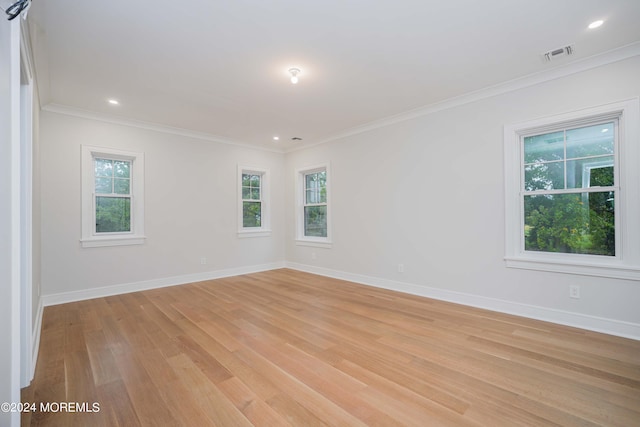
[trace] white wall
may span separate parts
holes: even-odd
[[[19,101],[20,77],[20,18],[9,23],[4,16],[0,20],[0,296],[0,402],[20,403],[20,324],[20,221],[19,217],[20,191],[19,157],[20,145],[20,105]],[[9,413],[0,411],[0,426],[18,426],[20,421],[19,413]]]
[[[289,154],[286,161],[287,187],[287,260],[298,268],[398,289],[475,304],[596,329],[621,326],[615,333],[631,335],[640,331],[640,282],[511,269],[506,268],[503,260],[505,235],[504,217],[503,136],[504,125],[640,96],[640,56],[627,60],[444,110]],[[331,163],[333,238],[333,249],[312,248],[295,245],[293,181],[295,168],[326,161]],[[581,285],[581,300],[569,299],[569,284]],[[598,318],[612,319],[603,327]],[[398,264],[404,264],[405,273],[398,273]]]
[[[118,293],[141,282],[150,283],[187,282],[194,278],[221,271],[237,271],[254,266],[280,264],[284,261],[283,216],[284,155],[280,154],[207,141],[171,134],[46,111],[42,111],[40,118],[40,174],[41,178],[42,292],[44,297],[72,292],[68,299],[79,299],[106,293],[98,288],[119,285]],[[145,233],[148,239],[144,245],[110,247],[84,248],[80,247],[81,221],[80,152],[83,144],[145,153]],[[272,233],[271,237],[237,238],[237,163],[270,169],[272,185]],[[207,257],[207,265],[201,265],[201,257]]]
[[[217,272],[240,272],[253,266],[289,266],[361,282],[622,335],[640,338],[639,282],[505,268],[504,260],[503,125],[636,97],[640,94],[640,57],[636,57],[432,113],[284,155],[45,111],[40,116],[42,279],[42,293],[51,303],[121,292],[139,287],[186,282]],[[146,165],[146,245],[84,249],[80,247],[80,144],[144,152]],[[328,249],[295,245],[295,169],[325,162],[331,163],[333,234],[333,247]],[[237,239],[236,167],[238,163],[272,170],[272,237]],[[581,300],[569,299],[568,287],[574,284],[581,286]],[[208,265],[200,265],[200,257],[208,258]],[[405,273],[398,273],[398,264],[404,264]]]

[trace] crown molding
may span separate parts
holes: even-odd
[[[260,146],[243,143],[222,137],[202,132],[194,131],[182,128],[173,127],[156,123],[137,120],[120,117],[53,103],[42,106],[42,110],[49,112],[87,119],[113,124],[137,128],[186,137],[211,142],[237,146],[250,149],[277,153],[282,154],[283,150],[272,149]]]
[[[367,123],[360,126],[354,127],[302,147],[296,147],[286,150],[287,153],[306,149],[319,145],[370,131],[456,107],[540,84],[631,58],[640,55],[640,41],[625,46],[550,69],[531,74],[441,101]]]

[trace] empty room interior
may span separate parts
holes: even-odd
[[[338,1],[142,1],[0,0],[0,343],[0,426],[517,426],[640,426],[640,2],[636,0]]]

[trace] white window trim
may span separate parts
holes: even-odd
[[[640,208],[640,129],[640,104],[638,98],[505,126],[504,130],[505,160],[505,259],[507,267],[632,280],[640,280]],[[539,131],[563,124],[572,125],[584,120],[589,121],[608,116],[618,118],[618,150],[616,154],[619,182],[616,183],[620,201],[615,208],[619,211],[620,222],[616,224],[616,257],[590,255],[546,253],[545,252],[524,251],[523,218],[523,208],[520,197],[522,173],[522,156],[520,138],[534,130]]]
[[[332,248],[331,205],[331,198],[332,194],[331,187],[331,182],[332,178],[329,163],[323,163],[318,165],[296,169],[296,174],[295,178],[297,187],[296,192],[296,245],[303,246],[307,246],[323,248]],[[304,175],[321,171],[326,170],[327,212],[327,237],[313,237],[304,235]]]
[[[81,244],[83,248],[144,244],[146,237],[144,233],[144,154],[108,148],[83,145],[81,154],[82,184],[82,233]],[[95,171],[94,162],[95,157],[131,161],[132,165],[131,184],[131,231],[124,233],[104,233],[96,234],[95,229],[95,182],[94,175]]]
[[[238,195],[237,215],[238,227],[237,234],[238,238],[266,237],[271,236],[272,231],[270,225],[271,216],[270,213],[271,206],[270,199],[270,173],[269,169],[243,165],[238,165],[237,169]],[[259,175],[261,176],[261,227],[243,227],[243,210],[242,187],[242,176],[244,173]]]

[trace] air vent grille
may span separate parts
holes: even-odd
[[[557,59],[561,57],[572,55],[574,52],[574,45],[568,45],[563,47],[551,50],[543,54],[546,61],[551,61]]]

